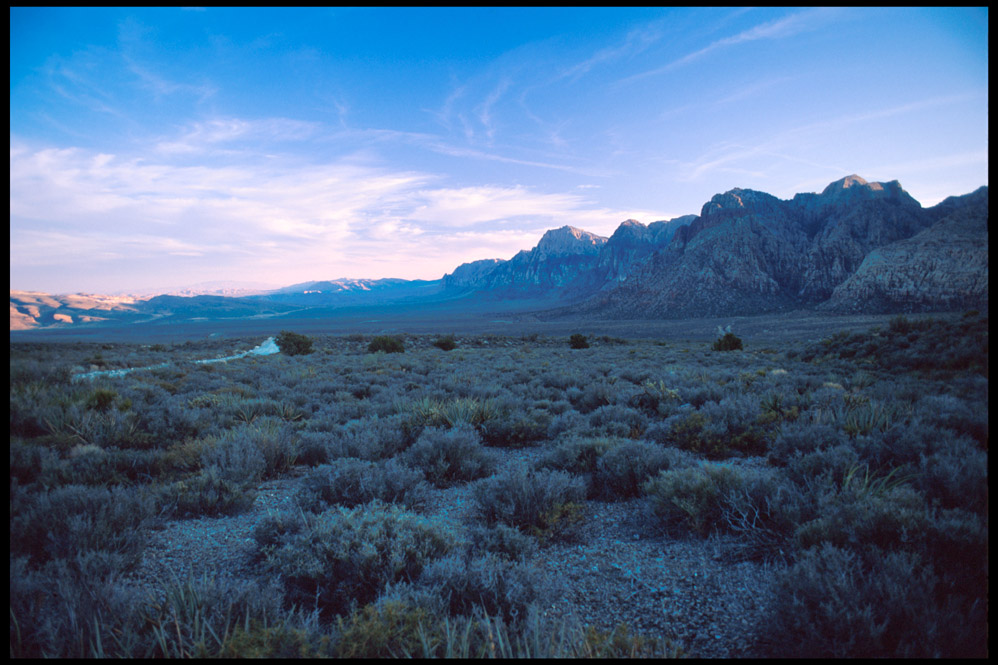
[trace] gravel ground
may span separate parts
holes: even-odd
[[[764,654],[755,636],[772,599],[775,568],[767,564],[735,560],[727,554],[734,550],[732,539],[675,538],[661,533],[649,517],[643,498],[620,502],[588,501],[583,522],[571,542],[558,542],[542,547],[532,561],[564,591],[544,612],[556,617],[573,615],[600,630],[609,631],[624,622],[632,634],[670,638],[692,657],[752,657]],[[293,495],[307,469],[299,467],[292,476],[261,483],[251,509],[236,516],[169,521],[162,530],[152,531],[141,564],[129,579],[162,600],[164,585],[176,578],[211,576],[253,579],[261,573],[254,561],[253,528],[271,512],[294,508]],[[424,512],[460,525],[472,514],[471,483],[443,490],[434,490]],[[538,449],[498,450],[501,467],[517,461],[535,462],[543,451]]]

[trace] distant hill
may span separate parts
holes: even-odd
[[[786,201],[760,191],[736,188],[710,198],[698,214],[645,224],[626,219],[608,239],[569,225],[546,232],[536,246],[507,259],[485,259],[462,264],[439,280],[343,279],[312,281],[250,295],[232,283],[208,283],[201,289],[211,295],[136,297],[75,294],[66,296],[10,291],[10,329],[192,320],[279,317],[286,315],[331,316],[339,309],[408,307],[447,302],[447,312],[542,310],[538,316],[604,319],[680,318],[760,314],[799,308],[861,313],[947,310],[988,307],[988,187],[924,208],[896,182],[870,182],[852,174],[828,185],[821,193],[801,193]]]

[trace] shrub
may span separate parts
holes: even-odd
[[[684,527],[700,535],[707,535],[722,524],[724,496],[731,491],[740,489],[744,482],[740,474],[731,466],[714,463],[703,463],[699,465],[678,469],[662,471],[642,486],[650,500],[653,512],[662,519],[663,525],[669,528]]]
[[[387,503],[398,503],[410,509],[418,509],[425,504],[428,488],[421,471],[407,467],[395,460],[379,463],[353,458],[340,458],[312,470],[303,480],[296,497],[297,503],[304,508],[313,512],[321,512],[337,505],[351,507],[377,499]]]
[[[385,353],[401,353],[405,351],[403,340],[397,336],[376,336],[369,344],[367,348],[368,353],[384,352]]]
[[[982,657],[986,656],[986,626],[981,612],[978,620],[969,625],[966,618],[939,601],[936,592],[937,580],[931,568],[922,565],[918,557],[909,553],[872,550],[862,555],[826,544],[804,554],[798,562],[781,576],[777,584],[770,638],[776,656],[799,658],[852,658],[899,657],[903,658]]]
[[[742,340],[732,333],[731,332],[727,332],[712,343],[712,349],[715,351],[724,351],[741,350],[743,346]]]
[[[551,423],[551,418],[548,413],[534,409],[525,412],[521,411],[510,413],[505,417],[498,418],[485,422],[481,428],[481,432],[484,443],[491,446],[514,448],[519,448],[529,446],[546,438],[548,429]]]
[[[665,471],[643,485],[654,511],[667,527],[685,526],[699,535],[707,535],[713,531],[730,533],[740,536],[741,542],[731,552],[742,557],[790,559],[794,553],[791,547],[796,527],[814,515],[814,501],[775,470],[738,467],[711,463],[703,463],[698,466]]]
[[[431,427],[424,430],[417,441],[405,454],[406,461],[413,466],[422,470],[428,480],[438,487],[444,487],[490,475],[496,466],[494,454],[482,446],[480,437],[474,428],[466,424],[461,424],[448,430]]]
[[[97,388],[92,391],[86,400],[87,409],[103,412],[109,411],[118,395],[114,390],[109,389]]]
[[[313,349],[312,347],[313,343],[312,339],[306,336],[286,330],[282,330],[276,338],[275,341],[281,352],[287,355],[303,355],[312,353]]]
[[[237,485],[246,487],[257,484],[263,477],[266,467],[266,461],[261,450],[250,442],[244,432],[230,431],[217,440],[209,439],[205,440],[201,455],[201,468],[207,469],[213,466],[220,477]]]
[[[471,524],[468,528],[468,541],[474,543],[479,552],[490,553],[515,561],[529,559],[537,550],[538,545],[536,539],[509,525],[499,522],[489,527],[482,525]]]
[[[570,536],[575,525],[581,518],[582,501],[585,497],[585,486],[582,479],[563,472],[546,470],[534,471],[520,463],[493,477],[482,481],[474,486],[473,494],[478,515],[487,524],[503,523],[516,527],[543,538],[560,538]]]
[[[261,550],[266,566],[272,573],[279,574],[285,586],[288,601],[304,607],[315,607],[325,613],[341,613],[356,605],[362,606],[374,600],[387,584],[415,580],[429,562],[446,554],[455,546],[450,527],[442,523],[415,515],[400,508],[376,501],[352,509],[336,508],[317,515],[305,515],[301,526],[280,537],[279,545],[264,545]]]
[[[399,658],[415,656],[431,645],[437,645],[442,638],[439,621],[425,608],[398,601],[366,605],[353,612],[346,621],[338,619],[339,638],[335,646],[335,657],[347,659]]]
[[[539,570],[525,561],[515,561],[489,553],[477,557],[467,553],[451,555],[435,560],[425,567],[419,581],[420,585],[429,588],[434,595],[445,599],[450,616],[470,615],[477,609],[483,610],[491,616],[500,616],[508,620],[526,615],[528,606],[538,598],[543,587],[543,579]]]
[[[134,488],[115,487],[108,489],[71,485],[29,495],[15,484],[10,491],[10,557],[30,556],[29,564],[36,567],[55,559],[72,559],[89,552],[99,553],[106,560],[108,572],[125,570],[137,563],[146,540],[145,530],[158,522],[159,506],[151,493]]]
[[[10,634],[9,653],[11,658],[63,658],[142,657],[141,642],[142,619],[135,610],[141,604],[141,591],[118,582],[115,575],[109,573],[97,553],[91,551],[77,553],[72,560],[49,561],[40,571],[29,567],[25,558],[10,558],[9,598]]]
[[[435,347],[445,351],[449,351],[455,349],[457,345],[453,335],[448,335],[436,339],[431,344]]]
[[[575,349],[582,349],[589,348],[589,344],[587,338],[581,334],[578,333],[570,335],[569,344],[570,348]]]
[[[820,516],[802,525],[797,532],[797,538],[803,549],[827,542],[838,547],[854,547],[874,545],[883,549],[920,548],[930,528],[930,517],[923,498],[909,486],[899,484],[889,476],[874,477],[853,474],[847,475],[840,492],[822,497],[819,510]]]
[[[167,486],[163,489],[162,498],[163,502],[172,508],[175,513],[181,517],[232,515],[244,511],[252,505],[255,495],[252,491],[248,491],[242,483],[229,477],[216,466],[210,466],[196,474]]]
[[[403,416],[395,415],[383,418],[374,417],[351,421],[334,429],[331,433],[307,432],[302,435],[313,442],[319,442],[326,448],[328,459],[334,459],[338,457],[353,457],[371,460],[377,460],[391,457],[403,451],[411,444],[412,440],[407,433],[408,423]]]
[[[627,440],[617,437],[585,437],[583,438],[572,438],[560,444],[541,459],[539,465],[544,468],[560,470],[590,479],[596,473],[598,460],[609,450],[624,443]]]
[[[593,482],[598,493],[607,498],[628,498],[638,496],[641,492],[642,485],[652,476],[663,470],[668,469],[681,453],[674,449],[668,449],[656,444],[642,441],[627,441],[616,446],[610,447],[597,461]]]
[[[739,412],[738,404],[725,399],[720,405],[711,406],[705,405],[701,411],[693,411],[670,418],[666,422],[671,423],[667,442],[678,448],[703,455],[710,459],[722,459],[738,453],[757,455],[765,452],[767,437],[764,430],[753,421],[746,421]]]

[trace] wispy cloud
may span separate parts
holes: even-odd
[[[155,150],[165,153],[200,153],[227,145],[231,147],[238,142],[251,141],[253,146],[257,148],[263,144],[291,141],[303,141],[314,137],[322,126],[318,123],[282,118],[267,118],[251,120],[230,117],[211,119],[192,123],[182,130],[180,137],[165,138],[157,142]]]
[[[260,277],[288,283],[330,274],[335,264],[337,276],[394,275],[404,277],[434,277],[467,259],[468,238],[477,237],[479,246],[491,246],[490,255],[510,256],[524,246],[490,245],[486,238],[505,227],[533,233],[570,223],[607,232],[633,213],[601,207],[579,193],[545,192],[522,186],[448,186],[439,175],[360,164],[346,157],[329,163],[300,164],[289,160],[228,160],[218,164],[178,165],[166,159],[136,158],[79,149],[33,148],[11,137],[10,157],[10,205],[12,249],[11,267],[49,265],[65,268],[143,258],[163,270],[174,260],[194,261],[203,268],[225,273],[232,266],[260,266]],[[204,131],[221,141],[245,135],[245,126],[239,121]]]
[[[557,79],[568,78],[574,81],[586,74],[595,67],[637,55],[661,39],[662,35],[662,21],[657,21],[652,23],[635,28],[628,32],[622,43],[608,46],[598,50],[590,57],[583,61],[568,67],[558,74]]]
[[[493,107],[502,97],[511,86],[513,82],[508,78],[504,76],[476,109],[478,120],[484,128],[489,142],[493,140],[496,130],[495,121],[492,114]]]
[[[633,75],[621,80],[621,84],[632,82],[679,68],[695,61],[714,51],[742,44],[763,40],[785,39],[823,26],[835,17],[837,12],[830,8],[815,8],[795,13],[783,18],[757,25],[732,36],[719,39],[700,49],[670,62],[663,66]]]

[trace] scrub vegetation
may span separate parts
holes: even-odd
[[[763,616],[745,618],[758,627],[756,655],[788,657],[981,657],[987,655],[988,577],[988,318],[971,313],[931,319],[894,318],[884,327],[769,348],[763,339],[722,338],[716,343],[605,338],[397,335],[389,337],[283,334],[282,354],[206,365],[192,361],[259,340],[189,342],[181,344],[10,343],[10,654],[15,657],[555,656],[609,657],[682,655],[670,633],[638,634],[622,624],[610,632],[541,612],[557,586],[533,562],[538,550],[575,539],[596,500],[643,510],[661,540],[724,538],[726,557],[772,566],[773,594]],[[293,509],[271,513],[252,532],[259,581],[164,580],[162,597],[153,599],[128,582],[142,558],[148,531],[190,517],[237,515],[251,507],[261,482],[300,476]],[[467,489],[467,518],[447,519],[430,509],[430,498]],[[153,367],[123,376],[73,380],[91,368]],[[516,464],[497,466],[498,455],[527,453]]]

